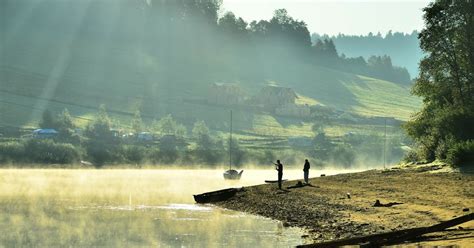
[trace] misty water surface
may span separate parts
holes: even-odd
[[[300,237],[304,234],[303,230],[295,228],[284,228],[281,223],[270,219],[223,209],[208,205],[199,205],[194,203],[192,194],[228,187],[237,187],[263,183],[263,179],[276,179],[276,172],[270,168],[269,170],[245,170],[241,181],[235,182],[223,180],[221,170],[64,170],[42,169],[8,169],[0,170],[0,231],[0,246],[101,246],[112,247],[123,246],[194,247],[284,247],[293,246],[305,242]],[[285,171],[285,178],[292,179],[302,178],[302,171],[298,170]],[[319,172],[333,174],[337,171]]]

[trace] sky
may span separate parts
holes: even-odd
[[[356,35],[381,32],[383,34],[387,33],[388,31],[410,33],[414,30],[421,30],[424,25],[422,17],[423,14],[422,9],[431,1],[427,0],[223,0],[222,8],[224,13],[230,11],[247,21],[266,19],[267,20],[271,18],[275,9],[283,8],[287,9],[289,15],[296,19],[305,21],[308,26],[310,33],[314,33],[336,35],[340,33],[347,34],[356,34]]]

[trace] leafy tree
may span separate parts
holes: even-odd
[[[143,122],[141,116],[140,110],[136,110],[134,113],[134,114],[131,125],[132,126],[132,130],[136,133],[143,131],[143,126],[144,128]]]
[[[65,108],[62,112],[54,116],[51,111],[47,110],[43,112],[42,119],[40,122],[39,126],[42,128],[51,128],[55,129],[60,130],[74,129],[75,127],[73,120],[68,110],[68,109]]]
[[[58,131],[60,140],[71,143],[79,143],[79,137],[73,137],[75,125],[73,120],[67,108],[65,108],[62,112],[54,116],[51,111],[47,110],[43,112],[42,119],[39,125],[42,128],[52,128]]]
[[[174,135],[175,133],[175,129],[177,124],[170,114],[160,119],[160,120],[158,124],[159,126],[160,132],[165,135]]]
[[[185,126],[181,124],[177,124],[177,125],[175,129],[175,134],[178,138],[182,138],[186,137],[187,133],[187,130]]]
[[[173,163],[177,160],[179,156],[178,149],[178,139],[174,136],[166,136],[161,138],[159,145],[159,154],[158,152],[159,157],[157,160],[160,162],[167,164]]]
[[[311,47],[311,39],[305,22],[296,20],[288,15],[287,9],[276,9],[273,16],[269,21],[262,20],[258,22],[254,21],[250,23],[250,32],[256,43],[258,43],[264,49],[269,50],[269,54],[286,54],[295,56],[297,55],[301,55]]]
[[[65,108],[59,115],[58,113],[56,120],[57,124],[56,129],[58,130],[59,134],[59,139],[65,142],[71,143],[74,144],[79,144],[80,140],[80,139],[79,135],[75,134],[74,130],[76,127],[72,118],[68,110],[68,109]]]
[[[395,82],[402,83],[409,83],[411,82],[409,73],[408,73],[407,69],[399,67],[393,66],[392,62],[390,57],[386,55],[382,56],[370,56],[367,62],[368,66],[371,71],[369,73],[379,78],[386,79]]]
[[[312,40],[314,44],[318,40],[330,39],[333,40],[339,52],[344,53],[346,57],[355,58],[361,56],[366,59],[373,55],[383,55],[385,54],[391,57],[394,64],[407,68],[411,76],[415,76],[418,72],[418,63],[423,56],[419,43],[417,30],[407,34],[398,32],[389,31],[384,37],[379,33],[376,35],[352,35],[340,34],[332,36],[322,35],[315,33],[312,34]]]
[[[247,35],[248,32],[247,27],[248,24],[241,18],[237,18],[234,13],[230,12],[226,12],[218,21],[219,27],[222,31],[233,36],[243,37]]]
[[[162,118],[157,122],[155,120],[154,127],[154,131],[162,134],[163,135],[174,135],[180,138],[184,138],[187,134],[187,130],[185,126],[179,123],[173,118],[171,114],[168,114],[168,115]]]
[[[222,152],[224,147],[222,143],[215,140],[210,136],[209,128],[207,126],[204,121],[197,121],[194,125],[192,132],[193,136],[196,141],[196,147],[194,151],[197,157],[198,157],[198,161],[204,162],[209,164],[213,164],[218,163],[219,159],[223,157]]]
[[[118,137],[115,137],[115,133],[111,129],[111,121],[107,113],[105,105],[101,105],[98,112],[97,117],[85,130],[85,134],[88,139],[86,146],[87,153],[91,158],[96,165],[101,166],[105,163],[114,161],[120,154],[117,150],[120,143]]]
[[[143,146],[135,145],[128,145],[121,148],[123,149],[124,157],[128,163],[132,163],[138,165],[140,165],[143,161],[146,156],[146,151],[144,147]]]
[[[474,1],[459,0],[461,1],[439,0],[428,5],[424,10],[425,28],[419,35],[421,47],[428,55],[420,62],[420,73],[413,88],[413,93],[423,98],[424,105],[422,110],[410,121],[405,126],[408,133],[419,145],[419,153],[422,159],[431,160],[436,158],[443,159],[449,154],[456,154],[449,149],[454,149],[458,143],[463,143],[474,139],[474,83]],[[464,162],[451,157],[450,161]]]
[[[331,39],[327,39],[321,40],[318,39],[316,43],[312,46],[313,53],[316,57],[319,60],[323,61],[327,64],[327,60],[332,60],[331,63],[334,63],[334,60],[338,59],[338,53],[336,47]]]
[[[281,40],[282,41],[286,41],[295,46],[303,49],[311,47],[311,40],[310,35],[305,22],[296,20],[289,16],[286,9],[278,9],[274,11],[274,15],[270,21],[268,29],[270,35]]]
[[[66,108],[57,116],[58,128],[59,130],[64,129],[71,130],[75,128],[75,126],[72,118],[67,108]]]
[[[209,129],[205,123],[204,121],[197,121],[194,125],[192,132],[193,138],[195,138],[197,142],[197,145],[203,147],[203,148],[208,147],[210,147],[212,142],[211,141],[210,132],[209,134]]]

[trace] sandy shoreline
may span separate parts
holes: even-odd
[[[474,175],[454,172],[446,173],[435,173],[411,169],[379,171],[378,170],[324,177],[311,178],[310,182],[314,187],[308,187],[298,188],[282,191],[278,189],[276,184],[259,185],[246,188],[228,201],[216,203],[216,205],[230,209],[260,215],[282,221],[284,225],[301,227],[306,229],[308,233],[304,243],[310,243],[391,231],[409,228],[427,226],[472,212],[474,207]],[[463,230],[450,231],[428,235],[431,239],[415,243],[423,245],[456,245],[464,247],[474,244],[474,221],[460,225]],[[377,199],[382,203],[397,202],[402,204],[389,207],[372,207]],[[283,186],[295,185],[296,181],[286,181]],[[316,174],[316,169],[310,172]]]

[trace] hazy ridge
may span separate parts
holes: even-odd
[[[143,117],[151,120],[170,113],[184,123],[189,124],[200,119],[208,121],[226,121],[229,107],[223,106],[196,105],[196,102],[206,102],[209,86],[215,82],[239,84],[250,96],[255,95],[264,85],[273,84],[292,88],[300,95],[336,109],[372,116],[391,116],[405,120],[420,104],[419,100],[410,96],[408,87],[385,81],[356,75],[314,65],[301,59],[295,59],[295,54],[278,54],[279,63],[275,62],[275,57],[266,58],[268,53],[256,47],[256,54],[242,54],[237,58],[217,52],[225,52],[225,46],[218,46],[210,40],[215,31],[208,31],[206,25],[197,24],[184,31],[176,31],[179,41],[167,40],[152,31],[149,27],[174,29],[181,26],[160,27],[160,20],[156,20],[156,24],[150,25],[150,15],[144,15],[150,6],[132,1],[84,1],[78,2],[62,1],[24,1],[23,3],[6,5],[8,15],[2,19],[4,39],[0,73],[1,88],[0,93],[2,104],[0,111],[2,125],[34,125],[46,108],[57,112],[67,107],[72,115],[87,122],[100,104],[104,104],[117,115],[128,118],[136,109],[141,110]],[[225,38],[215,36],[212,41],[225,42]]]

